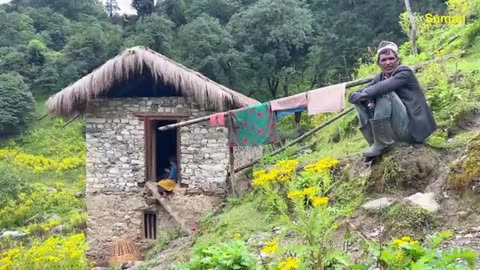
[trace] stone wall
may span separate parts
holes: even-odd
[[[130,192],[116,192],[118,193],[99,194],[91,196],[87,196],[87,209],[88,213],[87,224],[87,239],[88,245],[87,256],[89,260],[94,260],[98,266],[106,266],[108,263],[110,252],[113,242],[126,233],[133,239],[138,248],[144,251],[154,246],[156,240],[146,239],[143,236],[143,219],[144,211],[152,211],[157,213],[157,231],[172,229],[176,226],[171,216],[160,206],[152,200],[147,200],[143,192],[136,193]]]
[[[133,98],[102,100],[92,100],[86,113],[87,175],[87,183],[86,194],[88,215],[87,224],[88,257],[101,265],[107,263],[112,241],[124,234],[129,234],[143,250],[150,248],[155,241],[144,239],[142,228],[144,210],[155,210],[158,214],[158,231],[177,226],[169,214],[146,194],[141,184],[145,181],[145,161],[144,156],[145,148],[143,120],[134,114],[155,112],[187,114],[191,119],[210,114],[198,109],[189,101],[182,97],[171,97],[169,98]],[[212,127],[207,123],[200,123],[180,128],[180,172],[182,184],[187,184],[189,195],[175,195],[176,210],[187,220],[194,223],[205,213],[220,203],[221,196],[205,196],[211,194],[220,195],[225,193],[228,162],[227,131],[224,127]],[[239,148],[235,150],[237,167],[261,154],[261,147],[254,150]]]
[[[245,165],[263,156],[263,147],[261,146],[252,146],[250,147],[235,147],[234,150],[234,155],[235,159],[234,164],[235,168]]]
[[[190,118],[195,118],[210,114],[191,107],[192,103],[181,97],[171,97],[169,98],[132,98],[112,100],[93,100],[86,116],[87,139],[87,192],[137,191],[139,188],[136,182],[141,183],[145,180],[144,139],[144,124],[141,118],[135,116],[135,113],[148,112],[155,112],[188,114]],[[180,128],[181,150],[180,158],[181,180],[182,184],[186,184],[192,189],[218,192],[225,188],[226,170],[228,165],[227,130],[222,127],[212,127],[207,123],[200,123]]]

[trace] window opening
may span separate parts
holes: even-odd
[[[157,218],[155,213],[150,212],[146,212],[145,214],[144,212],[144,237],[147,239],[154,239],[154,241],[157,237]]]

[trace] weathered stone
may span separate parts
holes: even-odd
[[[383,197],[378,199],[372,200],[362,205],[362,208],[368,211],[373,212],[377,212],[388,207],[394,203],[396,201],[395,200],[385,197]]]
[[[435,199],[435,195],[432,191],[428,193],[417,193],[409,197],[405,198],[406,201],[412,204],[420,207],[430,212],[436,212],[438,211],[440,206],[439,205],[436,201]]]
[[[155,244],[155,240],[145,239],[142,232],[143,212],[148,209],[157,214],[157,232],[177,225],[169,214],[146,194],[142,192],[145,179],[145,133],[143,120],[139,120],[134,114],[140,112],[155,112],[189,113],[191,118],[210,114],[193,108],[183,97],[172,97],[170,98],[126,98],[111,100],[95,99],[88,104],[86,119],[87,133],[86,137],[87,155],[86,165],[87,169],[87,178],[86,197],[88,213],[87,239],[89,246],[87,253],[88,257],[97,261],[97,265],[102,266],[108,261],[108,254],[114,239],[128,233],[143,251]],[[226,189],[226,171],[229,165],[229,150],[227,146],[227,130],[223,127],[212,127],[207,124],[196,124],[180,128],[180,183],[188,185],[188,191],[181,193],[175,193],[171,200],[174,209],[186,220],[190,222],[198,221],[203,212],[210,211],[222,202]],[[240,166],[262,156],[262,147],[234,147],[235,166]]]

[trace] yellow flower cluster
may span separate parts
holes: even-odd
[[[410,238],[411,237],[406,236],[398,239],[395,239],[393,240],[393,244],[397,246],[400,246],[404,244],[418,245],[420,243],[417,241],[415,241]]]
[[[0,261],[0,270],[15,269],[22,269],[35,264],[37,269],[85,269],[86,261],[84,254],[86,247],[85,235],[81,233],[65,237],[52,236],[43,242],[38,241],[33,243],[29,249],[21,247],[8,250],[2,253]]]
[[[20,193],[17,199],[8,202],[4,207],[0,209],[0,227],[2,228],[15,227],[24,224],[24,221],[37,214],[49,211],[61,214],[64,213],[69,213],[71,209],[84,208],[84,200],[77,200],[74,196],[75,190],[65,190],[57,189],[56,191],[52,191],[42,184],[36,184],[30,194]]]
[[[322,206],[328,204],[329,200],[329,198],[327,197],[315,197],[312,199],[312,203],[314,207]]]
[[[279,270],[296,270],[298,267],[299,262],[300,264],[300,259],[296,257],[287,257],[286,259],[280,262],[278,266]]]
[[[278,248],[278,244],[279,238],[277,237],[275,237],[272,241],[268,242],[262,250],[262,253],[269,254],[271,254],[275,252]]]
[[[259,187],[264,186],[269,183],[284,182],[291,178],[295,172],[295,170],[300,163],[296,160],[284,160],[275,164],[274,168],[270,169],[269,171],[263,170],[255,171],[253,174],[254,180],[253,178],[252,184]]]
[[[42,173],[46,171],[53,170],[59,172],[67,170],[76,168],[81,166],[85,163],[84,158],[76,157],[71,157],[60,160],[51,159],[40,155],[35,155],[23,153],[17,149],[0,149],[0,160],[7,159],[11,160],[14,165],[23,168],[27,169],[32,170],[37,173]]]
[[[289,199],[296,200],[300,200],[306,197],[307,197],[311,200],[314,207],[321,206],[329,203],[329,198],[327,197],[323,197],[315,196],[316,192],[317,192],[317,188],[313,186],[314,187],[305,188],[302,190],[294,190],[289,192],[287,196]]]
[[[331,157],[327,157],[318,161],[315,163],[305,166],[304,171],[312,173],[321,173],[331,168],[339,163],[339,160],[330,158]]]

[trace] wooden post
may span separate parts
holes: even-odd
[[[408,0],[404,0],[406,9],[409,19],[411,26],[409,34],[409,37],[411,45],[411,51],[413,55],[417,55],[416,38],[416,25],[415,18],[410,5],[410,1]]]
[[[238,196],[237,192],[236,191],[236,184],[234,168],[234,159],[235,161],[234,154],[234,149],[233,147],[229,147],[229,176],[231,189],[232,193],[236,196]]]

